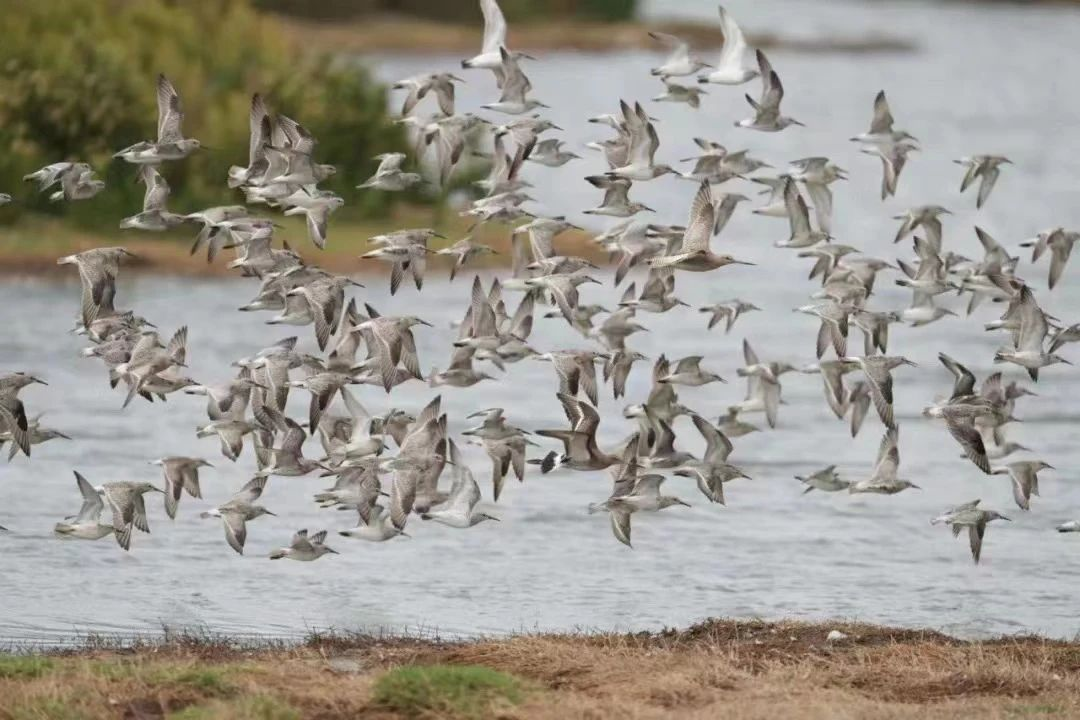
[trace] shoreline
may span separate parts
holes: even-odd
[[[612,718],[673,716],[755,718],[786,717],[1009,717],[1074,716],[1080,712],[1080,642],[1020,636],[967,642],[930,630],[908,630],[839,621],[822,623],[709,620],[682,630],[613,634],[538,634],[463,641],[403,636],[325,633],[298,643],[234,646],[224,637],[176,635],[126,648],[104,641],[44,654],[0,656],[0,718],[49,717],[305,718],[404,717]]]
[[[482,26],[442,23],[391,15],[382,15],[331,22],[322,22],[272,14],[276,21],[295,42],[340,54],[378,54],[407,53],[411,55],[459,54],[463,59],[474,54],[481,45]],[[631,50],[652,50],[662,57],[668,49],[648,36],[649,31],[668,33],[686,39],[696,52],[715,52],[723,45],[723,37],[717,18],[706,22],[673,20],[600,22],[581,20],[510,23],[507,43],[515,49],[530,52],[574,51],[598,53]],[[918,49],[917,41],[909,38],[880,34],[846,37],[793,38],[770,33],[748,33],[749,45],[769,51],[778,49],[805,53],[828,52],[847,53],[910,52]]]
[[[207,262],[205,249],[193,256],[189,251],[198,228],[194,225],[165,233],[130,231],[104,232],[75,228],[59,219],[29,217],[14,225],[0,228],[0,277],[76,278],[73,268],[55,264],[58,258],[94,247],[123,246],[139,257],[123,262],[122,271],[154,275],[190,277],[240,277],[239,271],[227,269],[226,264],[235,257],[233,250],[222,250],[212,263]],[[432,227],[445,235],[446,239],[433,238],[430,247],[434,250],[451,245],[468,233],[469,223],[452,212],[438,213],[432,208],[406,207],[385,218],[369,220],[344,219],[336,224],[331,221],[326,250],[319,250],[310,242],[302,218],[275,217],[281,227],[275,234],[275,248],[286,242],[308,263],[338,274],[360,276],[390,273],[386,262],[359,259],[360,255],[369,250],[368,237],[404,228]],[[461,272],[482,269],[505,269],[511,266],[510,226],[487,224],[473,235],[477,241],[491,246],[498,253],[472,259]],[[559,247],[599,264],[606,264],[606,255],[591,241],[592,233],[571,230],[559,236]],[[431,275],[449,273],[453,258],[433,256],[429,258],[428,271]]]

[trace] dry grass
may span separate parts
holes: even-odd
[[[338,52],[362,54],[395,52],[473,55],[480,46],[482,28],[478,26],[449,24],[392,16],[376,16],[350,21],[320,22],[281,18],[281,25],[303,46]],[[678,22],[645,23],[632,21],[611,23],[561,20],[511,24],[508,43],[511,47],[525,51],[575,50],[585,52],[603,52],[632,49],[664,51],[647,33],[651,30],[673,34],[686,39],[698,50],[714,50],[722,46],[723,36],[717,24]],[[859,38],[794,39],[759,33],[748,38],[752,45],[767,50],[779,47],[802,52],[892,52],[913,50],[913,45],[907,40],[884,36],[870,36]]]
[[[381,717],[632,718],[694,717],[707,718],[1015,718],[1080,716],[1080,644],[1027,637],[968,643],[935,633],[888,629],[864,625],[711,621],[685,631],[626,635],[538,635],[462,643],[360,636],[322,636],[296,646],[234,648],[212,639],[174,638],[172,642],[123,650],[98,646],[48,657],[0,660],[0,718],[7,720],[71,718],[331,718]],[[467,701],[455,678],[471,688],[503,688],[483,705]],[[424,678],[423,693],[401,692],[403,679]],[[824,639],[831,629],[841,629],[849,638],[831,644]],[[439,672],[446,665],[459,670]]]
[[[125,268],[154,273],[193,276],[213,276],[236,275],[225,266],[235,256],[232,250],[222,251],[212,264],[207,264],[205,248],[197,256],[189,253],[197,228],[193,225],[165,233],[122,231],[108,234],[80,229],[58,219],[24,216],[16,225],[0,228],[0,275],[72,275],[69,267],[55,265],[58,257],[94,247],[121,245],[137,255],[139,259],[126,262]],[[362,221],[336,217],[331,221],[327,249],[320,252],[309,240],[303,220],[292,217],[274,218],[282,226],[274,235],[288,243],[308,261],[336,274],[359,274],[372,271],[384,273],[388,270],[384,262],[357,259],[368,250],[368,237],[404,228],[432,227],[447,237],[444,241],[436,238],[429,245],[434,249],[451,244],[467,234],[472,221],[451,211],[439,211],[431,208],[402,206],[386,218]],[[472,260],[469,267],[508,267],[510,263],[509,228],[488,223],[476,231],[474,238],[493,247],[497,253]],[[597,261],[604,259],[584,233],[572,231],[560,236],[559,247]],[[451,259],[434,258],[428,263],[431,273],[447,272]]]

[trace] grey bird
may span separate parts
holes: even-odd
[[[211,510],[201,513],[202,518],[218,517],[222,519],[227,543],[236,552],[242,556],[247,534],[246,522],[261,516],[274,514],[263,506],[254,504],[260,497],[266,485],[267,477],[255,477],[247,483],[225,503]]]

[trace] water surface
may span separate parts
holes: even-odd
[[[934,358],[943,349],[985,376],[998,339],[980,331],[997,309],[915,330],[894,328],[890,349],[921,364],[897,373],[902,474],[925,487],[892,498],[801,493],[792,476],[834,462],[853,480],[869,473],[882,429],[872,416],[857,441],[827,411],[817,376],[786,376],[780,428],[737,440],[734,459],[755,478],[728,486],[728,507],[709,506],[687,481],[673,478],[669,487],[694,505],[634,520],[634,551],[613,540],[605,517],[585,515],[584,506],[608,493],[607,474],[559,473],[510,483],[495,512],[503,521],[463,531],[411,522],[412,539],[376,545],[334,538],[342,555],[307,564],[265,560],[298,527],[344,529],[350,514],[318,510],[310,496],[325,485],[315,477],[273,479],[263,499],[279,515],[252,522],[244,558],[227,549],[218,524],[197,513],[224,500],[254,472],[250,446],[235,466],[219,455],[216,440],[197,441],[192,430],[205,419],[203,398],[173,396],[166,405],[139,402],[122,412],[122,393],[108,391],[101,365],[77,357],[80,341],[68,333],[77,304],[78,284],[6,279],[0,287],[0,307],[8,308],[0,367],[34,370],[50,381],[23,393],[28,408],[77,439],[50,443],[0,469],[0,522],[13,532],[0,538],[0,638],[58,642],[79,632],[149,632],[166,625],[293,637],[313,628],[428,630],[467,635],[533,630],[654,628],[718,616],[844,618],[941,629],[966,636],[1022,631],[1072,637],[1078,629],[1073,598],[1080,571],[1074,538],[1053,533],[1055,523],[1080,515],[1075,370],[1053,367],[1017,412],[1024,420],[1011,434],[1061,470],[1047,473],[1029,514],[1013,507],[1007,479],[983,476],[962,458],[943,426],[920,419],[920,408],[948,390],[950,379]],[[958,213],[946,225],[948,248],[977,255],[976,222],[1011,247],[1046,226],[1080,226],[1074,181],[1080,174],[1080,105],[1061,57],[1080,16],[1069,8],[829,2],[754,2],[732,7],[748,30],[820,36],[887,33],[918,40],[919,52],[869,55],[771,53],[788,90],[786,110],[810,126],[772,136],[732,128],[747,111],[741,88],[712,88],[703,109],[652,104],[662,139],[661,160],[686,157],[696,135],[747,148],[777,166],[799,156],[826,154],[851,171],[852,181],[837,187],[834,231],[839,240],[888,259],[910,251],[892,246],[893,215],[912,205],[937,201]],[[783,222],[740,213],[720,240],[734,253],[763,265],[679,278],[679,296],[694,305],[741,295],[767,310],[742,318],[732,336],[705,332],[703,318],[691,309],[643,319],[653,332],[636,336],[632,345],[650,356],[699,353],[732,383],[682,391],[682,401],[713,418],[744,392],[734,376],[745,335],[765,358],[810,362],[816,323],[791,311],[810,293],[806,262],[769,246],[787,233]],[[256,316],[234,312],[256,289],[253,280],[164,280],[126,275],[121,280],[121,299],[166,329],[189,324],[191,374],[210,383],[225,379],[229,362],[283,336]],[[94,481],[159,480],[148,460],[167,454],[204,455],[218,466],[203,473],[204,502],[185,497],[173,523],[152,497],[149,535],[136,533],[131,554],[111,543],[63,542],[50,536],[53,523],[79,508],[72,468]],[[647,73],[657,56],[634,52],[611,55],[550,54],[528,68],[534,85],[573,148],[604,135],[582,118],[615,109],[619,98],[645,100],[658,89]],[[498,382],[442,393],[455,435],[469,411],[501,404],[515,423],[534,429],[562,425],[550,366],[523,361]],[[416,332],[422,364],[442,366],[468,293],[468,276],[452,285],[435,272],[420,297],[406,287],[395,299],[375,277],[359,295],[387,314],[416,312],[437,326]],[[925,151],[911,159],[896,198],[883,204],[878,197],[879,166],[845,140],[868,124],[873,94],[886,87],[899,123],[923,140]],[[559,169],[529,168],[540,210],[572,216],[600,199],[579,177],[603,169],[595,157]],[[977,497],[1014,518],[989,528],[981,567],[971,565],[966,543],[927,523],[942,507]],[[985,151],[1012,157],[988,206],[975,214],[973,196],[959,197],[956,157]],[[665,222],[683,222],[693,186],[663,178],[633,190]],[[1075,320],[1080,298],[1075,265],[1054,293],[1039,292],[1044,308],[1065,320]],[[377,58],[376,71],[387,79],[456,63],[456,58]],[[542,349],[582,346],[561,321],[538,321],[533,342]],[[602,401],[601,444],[612,445],[631,429],[608,394]],[[462,108],[493,99],[490,77],[475,72],[458,92]],[[418,383],[395,389],[392,405],[416,410],[435,394]],[[692,12],[711,18],[713,4],[653,1],[646,13]],[[901,307],[908,299],[883,277],[875,307]],[[587,301],[614,302],[609,275],[587,289]],[[649,391],[644,364],[630,378],[628,397],[636,402]],[[474,447],[467,455],[488,496],[488,460]],[[381,391],[363,387],[359,396],[376,413],[392,404]],[[696,453],[701,443],[688,422],[679,421],[680,442]],[[1042,288],[1047,268],[1022,264],[1020,272]],[[290,409],[306,416],[306,397],[298,393]],[[300,335],[313,348],[310,328]]]

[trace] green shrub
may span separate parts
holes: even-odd
[[[94,0],[29,0],[0,12],[0,172],[0,189],[27,199],[27,208],[53,213],[67,213],[81,223],[114,227],[121,217],[140,210],[143,187],[135,182],[135,167],[110,158],[114,151],[156,135],[156,75],[166,73],[180,92],[185,113],[184,132],[209,147],[180,162],[165,163],[162,170],[173,188],[172,206],[176,212],[238,200],[239,196],[225,187],[228,166],[247,164],[248,108],[252,92],[262,91],[272,110],[290,115],[304,124],[319,141],[317,160],[336,164],[340,172],[323,186],[345,195],[372,170],[371,155],[404,147],[403,133],[386,116],[385,91],[360,66],[308,55],[285,37],[274,20],[260,15],[244,0]],[[44,164],[67,159],[89,161],[107,183],[106,191],[86,202],[51,204],[20,178]],[[364,198],[368,212],[377,209],[372,199]]]
[[[359,0],[256,0],[256,5],[263,9],[313,20],[352,18],[375,12],[391,12],[448,22],[465,23],[479,22],[481,16],[477,0]],[[610,21],[631,19],[634,15],[637,0],[499,0],[500,6],[509,21],[526,21],[540,19],[558,19],[571,16]]]
[[[480,666],[431,665],[427,666],[404,666],[388,672],[377,680],[373,689],[373,700],[380,705],[411,717],[423,715],[448,716],[463,718],[482,718],[491,716],[493,706],[520,703],[523,694],[520,680],[511,675]]]

